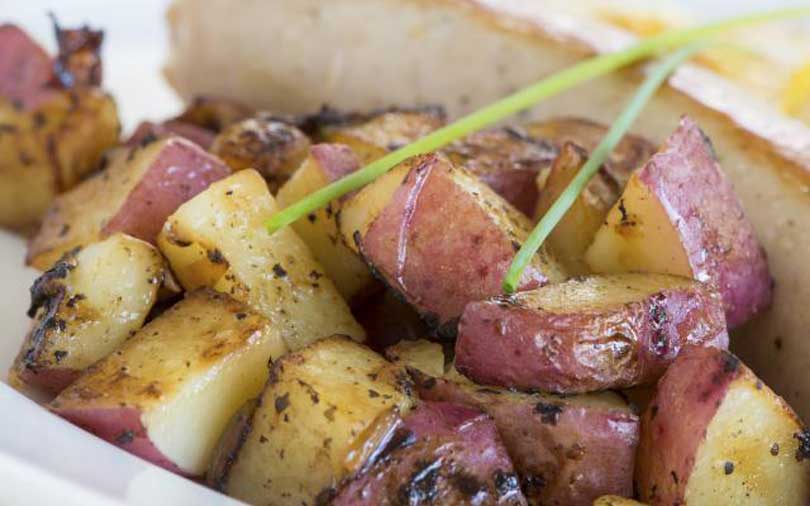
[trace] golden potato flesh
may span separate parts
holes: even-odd
[[[385,357],[395,363],[418,370],[425,374],[432,376],[438,377],[443,375],[445,370],[445,357],[442,345],[438,343],[422,339],[414,341],[404,340],[385,349]]]
[[[278,325],[290,349],[296,350],[320,338],[337,333],[348,335],[360,340],[364,339],[364,332],[352,316],[346,303],[307,247],[290,227],[269,235],[263,223],[279,209],[263,178],[254,170],[242,170],[215,184],[180,207],[167,221],[158,239],[158,244],[183,287],[189,290],[202,286],[207,286],[230,295],[254,308]]]

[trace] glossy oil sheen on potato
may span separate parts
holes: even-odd
[[[338,215],[341,211],[341,201],[335,200],[292,224],[294,230],[308,246],[313,255],[323,267],[328,277],[333,280],[336,286],[346,301],[354,305],[379,287],[365,263],[341,238],[337,221]],[[360,168],[360,161],[347,146],[338,144],[318,144],[311,147],[305,160],[300,167],[279,191],[276,198],[280,207],[285,208],[295,203],[311,193],[351,173]]]
[[[78,380],[60,394],[49,406],[54,412],[104,439],[163,467],[190,476],[201,476],[208,467],[216,444],[229,419],[245,401],[258,395],[268,376],[267,361],[280,357],[287,349],[276,326],[262,316],[226,295],[207,290],[196,291],[149,323],[115,352],[93,366]]]
[[[82,370],[109,354],[140,328],[156,300],[166,272],[166,264],[154,247],[147,243],[122,234],[115,234],[101,242],[92,244],[59,262],[37,280],[32,288],[32,307],[34,320],[13,367],[12,374],[26,383],[57,393],[77,377]]]
[[[637,488],[643,500],[654,506],[721,504],[777,506],[805,505],[810,499],[810,435],[791,408],[758,379],[739,359],[727,352],[715,349],[690,347],[676,360],[659,383],[655,397],[644,414],[636,475]]]
[[[246,303],[276,323],[289,347],[294,350],[325,336],[337,333],[349,335],[358,340],[365,338],[363,330],[352,316],[347,305],[306,246],[290,227],[270,235],[264,227],[264,223],[278,208],[262,177],[254,170],[242,170],[215,184],[179,208],[168,220],[157,242],[183,287],[188,290],[203,286],[211,287]]]
[[[659,378],[685,345],[715,346],[724,349],[729,346],[721,295],[709,285],[676,276],[644,274],[622,274],[579,278],[529,291],[468,304],[461,317],[456,345],[456,364],[459,370],[477,382],[521,389],[536,389],[561,393],[584,392],[651,384]]]
[[[405,414],[412,404],[407,374],[367,348],[345,337],[335,336],[314,343],[304,349],[288,354],[274,364],[269,381],[259,401],[259,405],[242,436],[228,455],[231,463],[225,467],[222,475],[209,477],[216,487],[230,495],[253,504],[279,506],[319,505],[318,497],[328,497],[338,482],[354,468],[350,454],[355,448],[359,448],[378,418],[387,416],[395,409]]]
[[[543,393],[529,394],[475,385],[457,374],[449,374],[444,378],[434,378],[411,372],[416,380],[417,390],[422,399],[466,404],[481,410],[492,416],[521,481],[524,493],[531,505],[546,505],[589,506],[594,499],[605,494],[633,495],[632,481],[636,447],[638,440],[639,420],[625,401],[613,392],[562,397]]]
[[[29,264],[40,269],[47,268],[67,251],[77,246],[93,242],[116,232],[122,232],[155,244],[156,237],[166,219],[181,204],[204,189],[212,182],[228,175],[230,171],[226,165],[188,140],[174,137],[120,153],[107,168],[56,199],[46,215],[41,228],[29,245],[27,260]]]

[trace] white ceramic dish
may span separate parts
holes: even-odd
[[[68,506],[125,505],[235,505],[242,504],[130,455],[61,420],[0,381],[0,506],[52,505]],[[125,126],[131,128],[140,118],[158,118],[167,116],[179,108],[177,99],[162,79],[160,69],[165,53],[165,28],[162,16],[168,0],[117,0],[114,4],[101,0],[74,0],[57,3],[46,0],[19,2],[15,0],[0,0],[0,22],[10,21],[21,25],[39,40],[52,47],[50,23],[44,13],[53,9],[65,25],[89,22],[108,31],[105,46],[105,84],[117,98]],[[3,334],[0,340],[0,379],[5,382],[5,373],[13,360],[28,325],[25,313],[28,303],[28,288],[36,275],[35,271],[22,268],[24,242],[12,235],[0,231],[0,319],[3,323]],[[705,11],[709,3],[719,12],[727,13],[729,4],[723,0],[689,0]],[[750,6],[774,6],[774,0],[751,0],[744,3]]]

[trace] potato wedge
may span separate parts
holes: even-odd
[[[209,482],[221,491],[252,504],[282,506],[317,505],[319,497],[324,498],[340,480],[354,470],[352,452],[360,450],[377,420],[385,418],[396,412],[406,413],[412,404],[410,380],[404,370],[391,364],[367,348],[345,337],[334,336],[316,342],[275,362],[269,380],[252,418],[234,447],[227,454],[231,462],[223,468],[224,474],[209,476]]]
[[[12,368],[12,374],[28,385],[56,394],[77,378],[81,371],[113,351],[140,328],[157,299],[159,288],[163,283],[167,270],[164,260],[155,248],[147,243],[123,234],[114,234],[103,241],[92,244],[79,251],[70,253],[37,279],[31,289],[32,303],[28,313],[34,320]]]
[[[646,506],[644,504],[628,498],[612,495],[611,495],[601,497],[594,501],[593,506]]]
[[[546,140],[532,137],[523,129],[518,127],[501,127],[478,132],[470,135],[441,150],[454,165],[464,167],[525,215],[530,216],[534,214],[538,196],[538,189],[535,182],[539,173],[549,167],[557,155],[558,149]]]
[[[334,111],[327,111],[324,119],[313,118],[309,121],[317,125],[320,121],[323,125],[318,129],[317,136],[322,142],[342,144],[346,145],[354,151],[364,165],[414,141],[445,125],[445,115],[441,108],[416,108],[414,109],[393,109],[363,114],[342,116]]]
[[[561,397],[543,393],[529,394],[515,392],[499,388],[484,388],[463,379],[457,373],[441,378],[434,378],[411,370],[420,397],[425,400],[452,402],[472,406],[492,416],[502,440],[515,466],[524,492],[531,505],[543,505],[590,506],[593,500],[604,494],[633,495],[632,479],[639,428],[639,420],[622,398],[612,393],[603,393]]]
[[[641,499],[652,506],[678,504],[690,505],[717,504],[776,506],[805,505],[810,499],[810,434],[790,407],[764,384],[731,353],[714,348],[689,347],[685,349],[659,382],[655,397],[643,416],[636,474],[637,489]]]
[[[29,245],[27,260],[28,264],[40,269],[48,268],[66,252],[76,247],[96,241],[116,232],[123,232],[154,244],[156,237],[167,217],[181,204],[204,189],[212,182],[229,174],[231,170],[218,159],[210,155],[188,140],[173,137],[119,154],[109,167],[57,199],[48,211],[40,230]]]
[[[504,276],[516,252],[529,233],[529,220],[467,171],[454,167],[444,156],[429,154],[407,160],[384,178],[377,180],[347,202],[341,215],[341,230],[346,240],[354,240],[365,259],[380,278],[405,298],[441,336],[454,337],[458,318],[467,303],[500,294]],[[520,282],[521,291],[564,279],[564,274],[551,257],[541,250],[526,269]]]
[[[278,358],[287,351],[276,324],[226,295],[205,289],[194,292],[145,326],[116,351],[91,367],[75,382],[50,403],[50,410],[106,440],[158,465],[185,475],[200,477],[209,466],[217,441],[232,415],[249,399],[258,395],[268,377],[267,360]]]
[[[669,138],[662,149],[642,168],[633,174],[617,204],[612,208],[586,254],[586,262],[596,272],[605,273],[639,271],[680,275],[715,284],[723,295],[728,325],[732,328],[738,326],[769,305],[772,297],[772,281],[763,249],[732,188],[721,169],[708,138],[690,118],[683,117],[678,128]]]
[[[360,471],[343,483],[330,503],[335,506],[393,506],[405,504],[438,504],[450,506],[478,505],[485,506],[518,506],[527,504],[511,462],[491,418],[480,411],[463,405],[445,402],[423,402],[402,419],[402,423],[387,431],[394,433],[373,454]]]
[[[338,214],[341,210],[341,202],[333,201],[323,208],[292,224],[293,229],[306,244],[345,299],[353,306],[381,288],[365,263],[356,252],[349,248],[341,238],[337,221]],[[360,167],[360,162],[356,155],[346,146],[337,144],[317,144],[310,148],[306,159],[292,177],[279,191],[276,198],[280,207],[285,208],[312,193],[354,171]]]
[[[210,151],[221,158],[234,170],[255,169],[267,180],[271,193],[275,195],[280,187],[286,182],[306,158],[309,150],[310,142],[306,135],[294,126],[288,123],[268,118],[257,116],[228,125],[218,134],[211,147]]]
[[[0,99],[0,169],[0,226],[15,229],[27,229],[37,224],[57,194],[72,188],[88,173],[99,167],[104,151],[118,142],[119,124],[115,103],[111,97],[95,88],[77,90],[51,90],[36,106],[29,109],[17,110],[10,102]]]
[[[444,375],[445,369],[445,355],[441,344],[422,339],[417,340],[409,340],[401,341],[385,349],[385,356],[394,363],[410,368],[415,369],[427,375],[438,377]]]
[[[364,339],[364,332],[352,316],[345,302],[300,238],[288,227],[272,235],[267,233],[263,224],[278,208],[263,179],[255,170],[242,170],[217,183],[184,204],[167,220],[157,242],[182,286],[188,290],[206,286],[230,295],[254,308],[278,325],[289,348],[294,351],[320,338],[337,333],[345,334],[359,340]]]
[[[549,392],[572,393],[625,388],[654,383],[685,345],[714,346],[727,350],[729,340],[726,328],[722,298],[713,287],[690,279],[666,275],[625,274],[579,278],[529,291],[468,304],[461,317],[456,345],[456,367],[477,383],[529,390],[536,389]]]
[[[214,141],[215,133],[209,130],[202,128],[190,123],[186,123],[175,120],[159,122],[144,121],[140,123],[125,142],[125,146],[132,147],[146,145],[157,139],[161,139],[169,137],[173,135],[185,138],[196,144],[205,150],[209,149]]]

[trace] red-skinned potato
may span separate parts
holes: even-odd
[[[209,149],[214,141],[215,133],[192,124],[174,120],[159,122],[144,121],[140,123],[125,142],[125,146],[132,147],[149,144],[157,139],[162,139],[173,135],[185,138],[196,144],[205,150]]]
[[[53,76],[53,62],[45,50],[28,36],[25,32],[16,26],[9,24],[2,24],[0,28],[0,96],[18,104],[25,108],[31,106],[39,97],[42,90]]]
[[[545,170],[553,161],[557,154],[557,149],[549,142],[529,136],[521,127],[501,127],[474,133],[441,150],[455,166],[462,166],[473,174],[525,215],[532,216],[538,199],[538,189],[535,181],[541,171]]]
[[[226,295],[206,290],[196,291],[149,323],[111,355],[91,367],[77,380],[48,405],[52,411],[98,436],[158,465],[187,476],[201,477],[209,466],[218,440],[233,414],[249,399],[259,394],[268,374],[268,360],[278,358],[287,351],[277,328],[265,318]]]
[[[108,168],[57,198],[46,214],[42,227],[29,245],[27,259],[28,264],[40,269],[46,269],[68,251],[78,246],[96,241],[116,232],[123,232],[153,244],[167,217],[183,203],[207,187],[211,183],[228,175],[230,171],[226,165],[188,140],[173,137],[119,154]]]
[[[654,399],[644,413],[636,470],[636,487],[641,499],[652,506],[725,504],[771,506],[800,506],[810,503],[810,434],[787,404],[766,386],[731,353],[714,348],[689,347],[684,349],[659,382]]]
[[[341,210],[341,201],[337,199],[292,224],[292,228],[307,245],[346,301],[355,307],[381,288],[360,256],[341,239],[337,218]],[[360,160],[349,147],[339,144],[317,144],[309,148],[305,161],[279,191],[276,197],[280,207],[288,207],[312,193],[360,168]]]
[[[158,298],[158,291],[167,275],[167,266],[158,251],[148,243],[122,234],[114,234],[105,240],[68,255],[37,279],[31,289],[32,303],[28,313],[34,320],[12,368],[12,375],[26,384],[56,394],[77,378],[84,369],[110,353],[140,328]]]
[[[487,413],[492,417],[520,478],[523,491],[530,503],[534,505],[589,506],[594,499],[604,494],[632,495],[633,470],[639,429],[639,418],[618,395],[611,393],[563,396],[539,393],[531,394],[475,385],[452,371],[443,378],[434,378],[411,370],[420,398],[431,401],[444,401],[468,405]]]
[[[691,344],[728,348],[728,340],[722,298],[712,287],[690,279],[667,275],[639,274],[621,274],[579,278],[529,291],[468,304],[461,317],[456,345],[456,365],[459,371],[478,383],[528,390],[537,389],[548,392],[572,393],[625,388],[653,383],[661,376],[683,346]]]
[[[334,506],[392,506],[404,504],[440,504],[448,506],[463,506],[473,504],[484,506],[518,506],[527,504],[511,462],[490,417],[475,409],[463,405],[445,402],[423,402],[403,418],[399,424],[385,431],[390,434],[365,462],[360,471],[343,483],[330,503]]]
[[[620,199],[611,210],[586,254],[586,262],[595,272],[604,273],[639,271],[680,275],[715,284],[723,296],[729,328],[738,326],[769,305],[772,297],[772,283],[763,249],[757,240],[753,228],[715,156],[710,140],[691,119],[684,117],[659,152],[631,177]]]
[[[345,240],[354,242],[372,269],[393,289],[399,292],[441,336],[453,336],[458,319],[467,303],[500,294],[504,276],[522,242],[527,238],[531,225],[527,218],[467,171],[455,167],[441,155],[430,154],[411,158],[355,195],[345,204],[340,218],[341,230]],[[519,290],[525,290],[562,280],[564,276],[554,260],[542,249],[529,263],[519,282]]]

